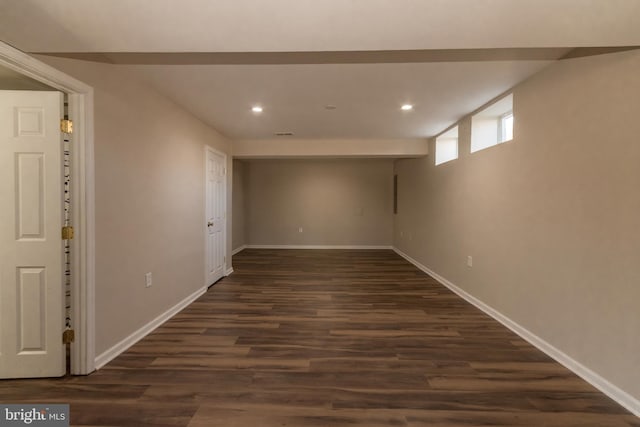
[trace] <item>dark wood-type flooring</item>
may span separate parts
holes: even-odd
[[[640,420],[572,373],[390,251],[352,251],[246,250],[234,257],[235,273],[219,282],[193,304],[102,369],[89,376],[47,380],[0,381],[0,402],[71,403],[71,424],[87,426],[196,426],[254,427],[411,426],[574,426],[639,427]]]

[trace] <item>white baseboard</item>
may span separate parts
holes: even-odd
[[[231,275],[234,271],[232,267],[228,268],[225,272],[225,276],[227,276]]]
[[[232,254],[232,256],[238,253],[247,248],[247,245],[243,245],[235,249],[233,249]]]
[[[387,249],[392,250],[393,246],[384,245],[380,246],[381,245],[245,245],[246,248],[255,249],[358,249],[363,250],[378,249]]]
[[[203,287],[190,295],[136,331],[107,350],[95,358],[95,366],[96,370],[102,367],[122,353],[157,328],[194,301],[206,292],[207,288]]]
[[[455,293],[487,314],[505,326],[525,340],[567,368],[602,392],[635,415],[640,417],[640,401],[579,362],[509,318],[473,296],[401,251],[394,246],[393,250],[399,255]]]

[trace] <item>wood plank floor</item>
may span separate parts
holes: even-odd
[[[263,426],[369,426],[573,426],[640,427],[640,420],[523,340],[440,285],[391,251],[354,251],[246,250],[234,257],[235,273],[219,282],[197,301],[98,372],[86,377],[70,377],[54,380],[0,381],[0,403],[23,402],[70,403],[72,424],[86,426]]]

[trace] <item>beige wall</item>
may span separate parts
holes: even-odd
[[[379,157],[394,158],[423,156],[428,154],[428,139],[299,139],[287,137],[281,138],[250,140],[240,140],[234,141],[234,158],[280,158],[313,157],[336,158],[370,158]]]
[[[247,192],[245,197],[247,229],[247,243],[255,245],[343,245],[390,246],[392,242],[392,194],[393,164],[391,160],[360,159],[356,160],[254,160],[245,163]],[[299,226],[303,228],[302,234],[298,230]]]
[[[230,155],[227,169],[231,170],[230,142],[171,102],[137,81],[119,66],[45,57],[38,58],[92,86],[95,91],[96,269],[96,355],[99,355],[204,285],[204,148],[206,143]],[[153,272],[153,287],[145,288],[145,272]],[[228,206],[232,200],[229,181]],[[227,251],[232,246],[229,237]]]
[[[232,246],[234,250],[246,245],[245,230],[245,183],[244,174],[245,176],[244,162],[237,160],[233,160],[233,180],[232,185],[233,191],[232,200],[232,221],[233,225],[232,230]]]
[[[418,160],[398,160],[395,166],[399,179],[399,214],[394,226],[394,244],[402,251],[508,317],[628,393],[640,400],[640,145],[637,140],[640,133],[640,51],[561,61],[517,87],[514,92],[515,139],[511,142],[469,155],[470,119],[466,118],[460,123],[460,159],[435,167],[432,156]],[[473,268],[466,267],[467,255],[473,256]]]

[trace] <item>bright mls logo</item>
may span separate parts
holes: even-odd
[[[69,405],[65,404],[46,405],[40,404],[18,404],[4,405],[0,404],[0,426],[26,426],[69,427]]]

